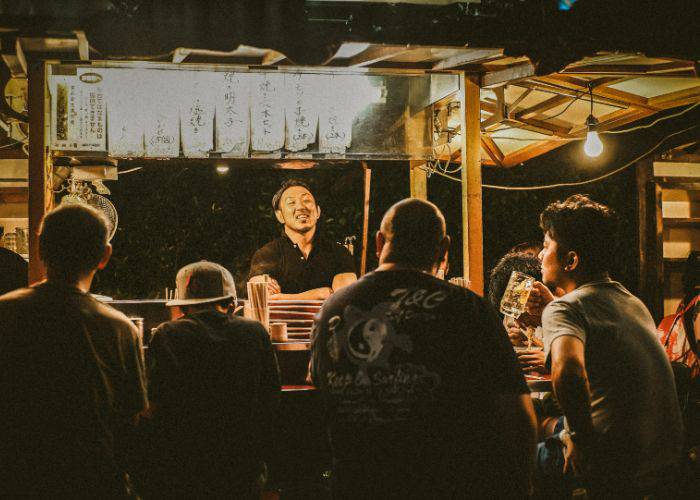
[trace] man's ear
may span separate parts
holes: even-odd
[[[279,223],[284,224],[284,219],[281,210],[275,210],[275,216]]]
[[[316,205],[316,212],[317,210],[316,217],[318,219],[320,219],[321,213],[321,207],[318,205]]]
[[[102,270],[105,268],[109,261],[112,255],[112,249],[113,251],[112,245],[108,243],[105,247],[102,258],[98,264],[97,268],[98,270]]]
[[[436,256],[436,264],[438,269],[443,268],[446,272],[447,266],[448,252],[451,240],[447,234],[439,244],[438,249]]]
[[[569,251],[566,256],[565,266],[564,267],[565,271],[570,272],[574,271],[580,266],[580,262],[579,257],[577,253],[573,251]]]
[[[382,231],[377,231],[375,236],[376,254],[377,258],[379,259],[381,255],[383,249],[386,242],[386,240],[384,236],[381,232]]]

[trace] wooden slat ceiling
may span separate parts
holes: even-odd
[[[691,61],[622,53],[601,53],[568,66],[559,72],[543,76],[536,76],[534,66],[527,57],[507,57],[501,48],[475,48],[464,46],[437,46],[387,45],[349,42],[341,45],[325,64],[329,66],[367,68],[400,68],[434,70],[462,70],[477,80],[481,86],[482,156],[483,163],[504,167],[514,166],[585,135],[585,121],[590,111],[589,85],[593,87],[593,114],[600,122],[599,131],[615,129],[668,109],[700,102],[700,80]],[[39,54],[55,53],[54,57],[71,58],[64,53],[74,51],[73,59],[89,59],[94,53],[82,31],[56,38],[12,38],[12,33],[2,33],[2,56],[15,77],[19,77],[34,53]],[[229,52],[180,48],[152,59],[180,63],[214,63],[268,66],[295,65],[282,52],[243,45]],[[458,141],[453,136],[453,143],[446,148],[452,158],[459,158],[457,147]]]

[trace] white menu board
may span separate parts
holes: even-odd
[[[140,84],[145,90],[144,94],[150,98],[143,104],[147,111],[145,123],[145,156],[150,157],[170,158],[179,156],[180,143],[179,136],[179,107],[171,80],[175,75],[170,72],[155,70],[150,70],[143,73],[143,78]]]
[[[215,103],[212,88],[213,79],[212,74],[204,71],[182,71],[171,83],[179,98],[179,106],[181,141],[182,150],[185,157],[208,157],[209,152],[213,149]]]
[[[106,147],[106,122],[104,86],[101,75],[93,72],[85,72],[75,76],[52,76],[49,85],[51,96],[52,115],[51,132],[51,146],[57,149],[90,151],[104,151]]]
[[[319,114],[318,97],[320,93],[319,84],[322,83],[321,75],[295,74],[286,74],[285,79],[285,110],[286,126],[285,149],[294,152],[303,150],[316,141]]]
[[[284,147],[285,133],[284,88],[284,75],[280,74],[263,73],[253,75],[253,81],[251,93],[251,139],[253,151],[268,152],[276,151]]]
[[[248,154],[250,139],[250,76],[244,73],[224,72],[216,72],[214,76],[213,90],[215,94],[215,149],[224,156],[231,157],[244,157]]]
[[[321,107],[319,115],[319,152],[324,153],[343,154],[351,144],[352,138],[352,124],[356,108],[350,88],[345,85],[352,85],[352,77],[343,75],[324,75],[326,82],[318,87],[323,89],[321,100]]]
[[[107,147],[110,156],[119,157],[144,157],[144,123],[146,119],[144,103],[148,100],[148,96],[144,95],[142,86],[134,88],[133,81],[141,81],[144,70],[135,70],[131,73],[105,69],[100,70],[105,80],[107,111],[107,126],[108,134]]]

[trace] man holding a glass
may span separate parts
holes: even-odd
[[[540,222],[544,235],[544,248],[541,254],[543,282],[551,288],[559,286],[566,294],[548,303],[542,314],[545,354],[551,364],[553,388],[565,417],[565,427],[560,436],[564,448],[540,444],[537,471],[551,473],[549,490],[572,476],[583,480],[594,498],[639,498],[660,493],[665,498],[670,496],[682,445],[682,425],[671,367],[655,334],[655,324],[646,307],[620,284],[610,279],[609,268],[615,247],[615,225],[611,209],[582,195],[574,195],[564,201],[550,204],[541,215]],[[539,305],[551,297],[538,296],[531,299],[532,305]]]

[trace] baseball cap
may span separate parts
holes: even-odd
[[[178,272],[176,278],[176,298],[166,303],[167,307],[210,303],[220,301],[230,298],[235,301],[237,298],[234,280],[230,272],[219,264],[207,261],[201,261],[183,266]]]

